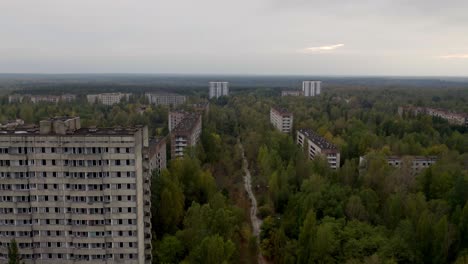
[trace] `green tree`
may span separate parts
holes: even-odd
[[[8,264],[19,264],[23,263],[21,261],[22,259],[19,253],[17,243],[15,239],[13,239],[8,246]]]
[[[199,246],[194,249],[189,257],[192,261],[192,263],[220,264],[225,264],[229,263],[233,254],[235,250],[235,244],[230,240],[224,240],[220,235],[216,235],[206,237],[202,240]]]
[[[163,238],[158,247],[157,253],[158,255],[158,260],[162,263],[178,263],[181,261],[184,254],[184,247],[181,241],[178,240],[177,237],[168,235]]]

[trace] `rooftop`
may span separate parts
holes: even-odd
[[[430,160],[434,161],[438,159],[438,157],[436,156],[402,156],[397,156],[393,155],[395,156],[389,156],[388,155],[387,160],[401,160],[403,158],[407,157],[417,161],[425,161]]]
[[[69,136],[74,136],[72,135],[81,136],[101,136],[124,135],[122,136],[130,135],[134,135],[140,128],[134,127],[136,128],[81,128],[74,131],[70,131],[63,135],[54,133],[45,134],[41,134],[38,126],[22,126],[17,128],[13,130],[8,130],[0,129],[0,136],[4,136],[6,135],[10,136],[17,135],[38,136],[57,135],[64,136],[64,135]]]
[[[153,96],[184,96],[185,98],[185,95],[178,94],[174,93],[164,92],[148,92],[150,93],[145,93],[146,96],[150,95]]]
[[[199,113],[190,113],[186,115],[172,131],[175,132],[189,132],[193,130],[200,118],[201,117]]]
[[[272,108],[271,106],[271,109],[277,112],[282,115],[292,115],[292,113],[287,110],[289,109],[282,107],[273,106]]]
[[[305,137],[312,141],[322,149],[326,149],[337,150],[338,148],[333,144],[324,138],[320,136],[311,130],[309,129],[301,129],[297,131],[305,135]]]

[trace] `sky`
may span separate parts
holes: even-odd
[[[0,0],[0,73],[168,73],[191,74],[270,74],[277,75],[367,75],[404,76],[468,76],[468,1],[464,0],[347,0],[92,0]]]

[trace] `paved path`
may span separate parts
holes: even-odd
[[[257,217],[257,201],[255,196],[252,190],[251,174],[248,168],[248,162],[245,156],[243,145],[240,142],[240,146],[242,151],[243,164],[244,176],[244,186],[249,198],[251,202],[250,217],[253,230],[253,234],[257,239],[257,244],[259,244],[260,240],[259,236],[260,232],[260,228],[263,221]],[[266,264],[267,262],[262,255],[259,248],[258,253],[258,264]]]

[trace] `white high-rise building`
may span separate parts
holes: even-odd
[[[209,82],[209,98],[218,98],[222,96],[228,96],[229,92],[229,83],[227,82]]]
[[[321,86],[322,82],[320,81],[303,81],[302,87],[303,95],[306,96],[316,96],[321,94]]]

